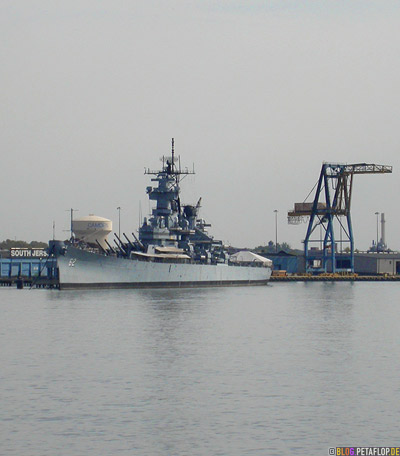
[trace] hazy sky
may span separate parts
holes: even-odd
[[[117,230],[117,206],[121,206],[122,231],[130,232],[138,226],[139,200],[144,214],[149,210],[145,189],[150,180],[142,174],[145,167],[158,168],[161,155],[169,153],[172,136],[183,164],[195,164],[196,176],[182,181],[182,200],[193,204],[202,195],[202,215],[213,224],[212,234],[234,245],[252,247],[275,239],[274,209],[278,209],[279,238],[300,249],[307,225],[289,226],[285,215],[295,202],[302,202],[318,179],[322,161],[355,163],[364,162],[394,165],[393,175],[355,176],[352,210],[356,247],[366,250],[376,236],[376,211],[386,212],[388,245],[400,250],[399,174],[400,96],[400,4],[398,0],[245,0],[40,0],[0,1],[0,26],[1,160],[0,239],[13,238],[28,240],[48,240],[52,235],[52,222],[56,221],[56,238],[66,238],[69,225],[68,207],[78,209],[77,217],[92,213],[112,219]]]

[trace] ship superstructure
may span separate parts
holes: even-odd
[[[224,262],[226,258],[223,252],[221,241],[216,241],[208,233],[206,229],[212,225],[206,223],[204,219],[198,219],[201,202],[201,197],[195,205],[188,204],[182,205],[180,198],[180,183],[181,179],[191,174],[195,174],[194,170],[190,171],[188,169],[182,170],[180,164],[180,159],[175,158],[174,149],[174,140],[172,140],[172,151],[171,156],[162,158],[163,165],[160,171],[145,170],[145,174],[155,176],[150,180],[158,184],[154,186],[148,186],[146,189],[149,199],[156,202],[156,206],[153,210],[150,219],[145,218],[143,223],[139,230],[139,241],[148,251],[160,247],[164,247],[164,251],[171,249],[178,249],[185,252],[195,261],[208,262]]]

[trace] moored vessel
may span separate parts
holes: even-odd
[[[196,204],[181,203],[180,190],[180,182],[182,178],[195,172],[180,168],[180,160],[175,157],[173,141],[171,156],[162,158],[162,169],[157,171],[145,170],[155,184],[146,188],[149,199],[155,202],[151,215],[145,218],[139,229],[138,237],[132,232],[131,237],[124,233],[121,237],[115,233],[114,247],[103,237],[98,240],[93,232],[87,238],[71,235],[70,241],[50,241],[50,253],[57,258],[60,288],[112,288],[210,286],[267,284],[271,274],[272,262],[268,259],[249,251],[240,252],[230,255],[222,242],[213,238],[208,232],[209,224],[200,217],[201,197]]]

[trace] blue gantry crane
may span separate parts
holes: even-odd
[[[316,188],[313,202],[295,203],[294,210],[288,212],[288,223],[297,224],[305,220],[309,219],[304,245],[305,265],[306,272],[316,274],[330,272],[334,273],[343,271],[354,272],[354,240],[350,212],[353,181],[354,174],[383,174],[392,172],[392,166],[362,163],[354,164],[323,163],[318,181],[310,193]],[[340,229],[340,235],[339,240],[335,235],[335,223]],[[317,247],[312,247],[311,243],[318,243]],[[340,246],[340,256],[338,250]]]

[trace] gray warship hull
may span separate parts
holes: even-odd
[[[107,234],[103,221],[112,222],[92,215],[74,223],[71,208],[71,237],[69,241],[49,241],[49,252],[57,258],[60,288],[112,288],[212,286],[266,284],[270,278],[272,265],[271,261],[252,252],[240,251],[231,255],[221,240],[216,240],[207,232],[210,225],[199,214],[201,206],[201,197],[195,205],[183,203],[180,196],[180,180],[195,172],[181,168],[180,161],[174,154],[174,140],[172,139],[171,157],[162,157],[162,170],[145,170],[145,174],[152,176],[150,181],[156,184],[146,187],[146,192],[150,201],[155,202],[149,217],[145,217],[138,231],[138,237],[132,231],[133,241],[123,232],[123,240],[115,232],[114,247],[106,240]]]
[[[88,289],[101,288],[105,289],[120,288],[175,287],[220,286],[237,285],[266,285],[271,275],[271,267],[221,264],[205,264],[149,261],[103,255],[71,246],[69,246],[62,255],[57,256],[60,289],[77,289],[84,288]]]

